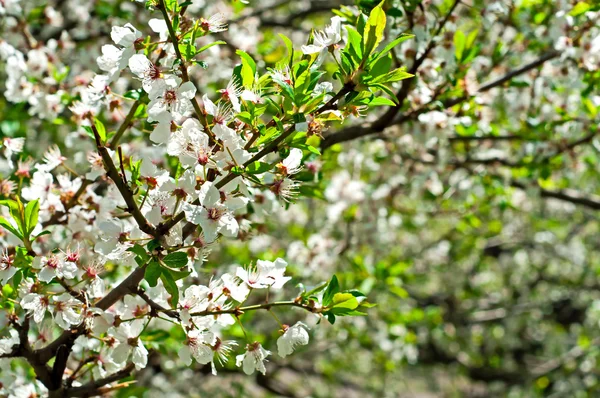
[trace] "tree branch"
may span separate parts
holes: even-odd
[[[322,152],[333,145],[344,142],[383,132],[388,127],[402,124],[410,120],[414,120],[420,115],[439,108],[436,104],[440,102],[436,100],[428,103],[420,108],[401,115],[401,116],[392,122],[385,113],[378,121],[369,124],[355,125],[344,129],[327,137],[322,141],[321,146]],[[507,73],[501,77],[483,85],[472,95],[465,95],[449,99],[442,101],[442,108],[446,109],[459,104],[475,96],[479,93],[483,93],[501,85],[517,76],[542,65],[546,62],[559,56],[561,52],[551,50],[533,61]]]
[[[64,397],[88,397],[98,395],[98,391],[101,387],[129,376],[135,367],[133,363],[130,363],[123,369],[111,375],[101,379],[96,380],[79,387],[75,387],[67,389],[65,393]]]

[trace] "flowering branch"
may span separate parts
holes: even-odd
[[[313,306],[296,301],[278,301],[280,302],[265,303],[241,307],[237,307],[229,309],[217,310],[210,310],[194,312],[189,315],[194,316],[204,316],[228,314],[239,316],[248,311],[265,310],[269,310],[274,307],[297,307],[315,313],[319,313],[324,310],[316,308]]]
[[[127,205],[127,210],[133,217],[142,231],[152,236],[157,236],[157,233],[154,227],[150,225],[140,210],[134,198],[134,196],[129,185],[124,182],[122,177],[114,164],[110,155],[106,147],[102,143],[99,133],[95,125],[92,123],[91,129],[92,128],[95,138],[98,152],[102,158],[107,174],[113,181],[117,187]]]

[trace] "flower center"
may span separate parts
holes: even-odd
[[[171,104],[175,103],[177,99],[177,95],[175,91],[173,90],[167,90],[164,95],[164,99],[166,103]]]
[[[217,208],[209,208],[208,210],[207,208],[208,215],[208,219],[212,220],[213,221],[217,221],[222,217],[223,213],[223,212],[221,209]]]

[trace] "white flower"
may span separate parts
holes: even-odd
[[[75,277],[77,270],[77,265],[72,262],[63,260],[57,256],[52,255],[49,257],[42,256],[39,260],[39,265],[40,271],[37,278],[41,281],[48,283],[54,279],[54,277],[60,278],[71,279]],[[34,268],[38,263],[38,257],[34,261]]]
[[[225,15],[221,13],[218,13],[211,16],[208,20],[204,19],[201,19],[201,27],[205,30],[215,33],[220,32],[227,30],[227,26],[226,19]]]
[[[149,25],[153,32],[158,33],[160,41],[165,41],[168,39],[169,33],[167,24],[164,19],[160,18],[153,18],[148,21],[148,25]]]
[[[206,364],[213,361],[214,353],[212,346],[215,342],[215,336],[212,332],[206,331],[200,331],[195,329],[188,332],[185,344],[179,349],[178,353],[179,357],[185,365],[189,366],[192,362],[192,357],[200,364]]]
[[[11,158],[13,154],[22,152],[25,142],[25,138],[21,137],[15,138],[5,137],[2,142],[2,146],[4,147],[5,153],[5,157],[9,159]]]
[[[73,298],[70,294],[64,293],[53,297],[55,315],[54,319],[58,326],[65,330],[69,329],[72,325],[76,325],[80,323],[82,319],[81,315],[74,310],[80,308],[81,303]]]
[[[0,4],[0,15],[10,14],[14,15],[18,15],[22,13],[21,5],[19,4],[21,0],[3,0]]]
[[[38,165],[37,169],[41,171],[49,172],[61,165],[65,162],[66,158],[62,155],[60,150],[58,146],[54,145],[47,150],[44,155],[44,165]]]
[[[98,223],[98,228],[101,232],[100,238],[95,244],[94,249],[96,252],[101,254],[110,260],[115,260],[122,259],[127,249],[134,245],[127,240],[132,230],[132,226],[117,218]]]
[[[225,125],[228,120],[233,116],[232,111],[231,104],[224,102],[220,102],[216,104],[211,101],[205,93],[202,98],[202,101],[205,112],[213,117],[213,122],[217,125]]]
[[[234,79],[231,79],[228,84],[226,88],[220,91],[223,99],[230,102],[233,110],[237,113],[241,111],[239,99],[243,91],[243,90],[240,86],[238,81]]]
[[[95,298],[103,297],[105,293],[105,287],[103,279],[98,275],[104,271],[104,266],[100,263],[94,261],[85,266],[84,269],[86,275],[90,280],[87,290],[88,296]]]
[[[111,77],[115,75],[120,69],[120,61],[122,57],[123,50],[113,45],[103,45],[101,49],[102,53],[103,54],[96,59],[99,68],[103,71],[107,72]]]
[[[131,56],[128,62],[130,70],[139,78],[142,80],[142,87],[149,95],[151,99],[157,98],[160,95],[167,89],[167,82],[157,65],[153,64],[144,54],[136,54]],[[174,78],[170,75],[165,78],[168,79],[171,84],[175,84]]]
[[[23,309],[28,310],[28,314],[33,314],[34,322],[39,323],[43,320],[47,307],[48,309],[49,301],[48,297],[35,293],[28,293],[21,301],[21,306]]]
[[[178,120],[190,113],[192,109],[191,99],[194,98],[196,92],[196,88],[192,82],[185,82],[179,86],[174,82],[166,80],[167,86],[163,92],[152,99],[148,105],[148,115],[153,119],[160,116],[162,113],[166,111],[171,113],[174,119]]]
[[[237,236],[239,230],[239,226],[236,220],[225,205],[221,201],[221,197],[219,192],[209,181],[202,186],[200,195],[201,201],[201,206],[197,206],[187,203],[182,207],[185,213],[186,220],[196,225],[200,225],[207,241],[210,242],[214,241],[220,233],[228,237],[233,237]]]
[[[181,163],[184,167],[206,166],[209,163],[212,150],[209,145],[209,139],[208,135],[204,133],[204,129],[196,119],[190,118],[183,122],[182,128],[173,134],[167,148],[167,153],[172,156],[178,156]]]
[[[250,291],[247,284],[243,283],[240,279],[233,275],[226,273],[221,276],[221,278],[223,285],[223,293],[226,297],[230,297],[236,301],[241,303],[245,301]]]
[[[14,258],[10,257],[6,249],[0,254],[0,283],[6,284],[14,275],[18,269],[14,264]]]
[[[290,327],[288,326],[284,326],[285,333],[277,340],[278,354],[283,358],[290,354],[294,351],[297,346],[302,345],[307,345],[309,341],[308,327],[302,322],[297,322],[294,326]]]
[[[236,356],[236,366],[242,366],[245,374],[249,375],[253,374],[256,369],[264,375],[266,373],[266,369],[264,363],[266,361],[266,357],[270,355],[270,351],[265,350],[258,341],[253,343],[246,346],[247,349],[246,353]]]
[[[15,345],[19,344],[19,336],[17,331],[13,328],[11,328],[10,330],[9,328],[10,337],[0,339],[0,355],[10,353]]]
[[[158,122],[155,126],[153,131],[150,136],[150,139],[155,143],[160,144],[164,144],[171,141],[169,139],[171,132],[171,123],[173,119],[172,115],[168,112],[165,111],[152,118]]]
[[[142,37],[142,33],[129,23],[128,23],[123,27],[113,26],[111,32],[111,38],[116,44],[123,47],[123,48],[119,62],[119,69],[122,70],[127,66],[129,60],[136,52],[135,45],[136,41]]]
[[[185,290],[184,295],[179,304],[181,308],[180,315],[182,321],[184,325],[188,325],[190,320],[190,313],[206,310],[208,303],[208,295],[211,291],[208,287],[200,285],[192,285]]]
[[[113,26],[111,30],[111,37],[115,44],[119,45],[123,47],[132,47],[137,39],[142,38],[142,33],[135,28],[132,24],[128,23],[121,27],[117,26]]]
[[[341,41],[341,25],[342,19],[338,16],[331,18],[331,24],[325,28],[325,31],[315,32],[313,45],[303,45],[301,48],[304,54],[313,54],[326,52],[329,46],[336,44]]]
[[[262,260],[258,260],[256,266],[245,269],[241,267],[237,268],[236,276],[248,284],[249,287],[254,288],[265,288],[269,287],[273,289],[280,289],[292,277],[285,277],[284,274],[288,263],[279,257],[273,262]]]
[[[292,175],[297,173],[302,170],[301,162],[303,157],[303,153],[301,149],[297,148],[291,148],[289,155],[278,165],[278,169],[282,174],[287,175]]]
[[[148,352],[139,337],[144,327],[144,321],[140,319],[129,322],[122,323],[118,328],[114,330],[114,336],[119,342],[109,355],[116,363],[121,364],[126,362],[130,354],[137,371],[145,367],[147,363]]]

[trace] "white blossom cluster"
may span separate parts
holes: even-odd
[[[234,76],[216,100],[203,93],[201,101],[174,39],[170,20],[154,18],[147,23],[154,34],[148,38],[132,24],[111,27],[112,44],[103,45],[97,61],[99,71],[86,86],[77,89],[75,100],[66,106],[61,86],[62,72],[49,58],[50,48],[41,45],[24,53],[0,39],[0,56],[7,69],[6,98],[15,103],[27,102],[30,115],[51,121],[69,110],[81,127],[71,135],[71,147],[84,143],[76,158],[87,163],[86,172],[74,171],[71,160],[55,145],[46,150],[40,162],[22,158],[25,139],[4,137],[0,143],[2,174],[15,178],[0,180],[0,190],[5,206],[0,211],[6,227],[0,234],[0,283],[7,288],[14,286],[14,308],[2,312],[1,323],[9,328],[7,337],[0,339],[1,357],[59,356],[57,342],[74,337],[67,345],[72,354],[68,364],[86,360],[85,353],[93,353],[90,377],[96,380],[126,371],[130,365],[139,370],[147,366],[149,352],[143,333],[170,322],[179,325],[186,335],[178,351],[182,364],[211,364],[213,374],[217,373],[215,361],[224,365],[235,350],[237,365],[248,375],[256,370],[264,374],[270,352],[257,341],[238,342],[224,339],[222,330],[237,323],[244,312],[261,309],[271,311],[271,306],[299,307],[319,314],[319,305],[301,300],[255,304],[246,300],[254,289],[273,296],[292,278],[286,275],[286,260],[258,260],[244,267],[238,266],[202,285],[199,272],[211,249],[221,237],[234,239],[251,230],[253,220],[264,220],[284,202],[294,200],[300,184],[293,177],[303,171],[304,150],[291,147],[279,161],[265,153],[273,166],[248,178],[241,172],[258,150],[251,151],[252,128],[235,118],[242,111],[265,104],[267,96],[260,85],[245,86]],[[128,102],[132,116],[138,110],[151,130],[148,146],[125,142],[117,131],[108,134],[99,119]],[[319,68],[328,50],[341,44],[341,18],[335,17],[327,30],[316,35],[313,44],[301,48],[306,55],[319,54],[312,68]],[[278,354],[284,358],[309,341],[308,326],[300,321],[291,326],[279,323]],[[36,384],[19,376],[1,381],[0,394],[22,396],[24,392],[54,393],[38,367]],[[20,234],[21,222],[11,209],[21,203],[39,205],[31,229]],[[224,17],[220,14],[198,21],[205,35],[227,29]],[[322,81],[312,95],[324,104],[332,99],[333,84]],[[290,69],[283,68],[271,71],[272,84],[290,84]],[[147,105],[127,97],[122,80],[129,79],[128,89],[147,99]],[[291,124],[298,131],[307,131],[316,121],[312,115],[307,121]],[[2,10],[20,13],[19,2],[2,2]],[[175,172],[166,162],[167,158],[178,160]],[[339,110],[325,109],[340,119],[344,116]],[[75,378],[69,388],[86,387]],[[7,369],[10,359],[2,359],[1,367]],[[133,275],[139,276],[136,284],[128,285]],[[126,130],[131,119],[125,118],[122,129]],[[149,50],[148,40],[158,43]],[[159,8],[163,2],[153,2]]]

